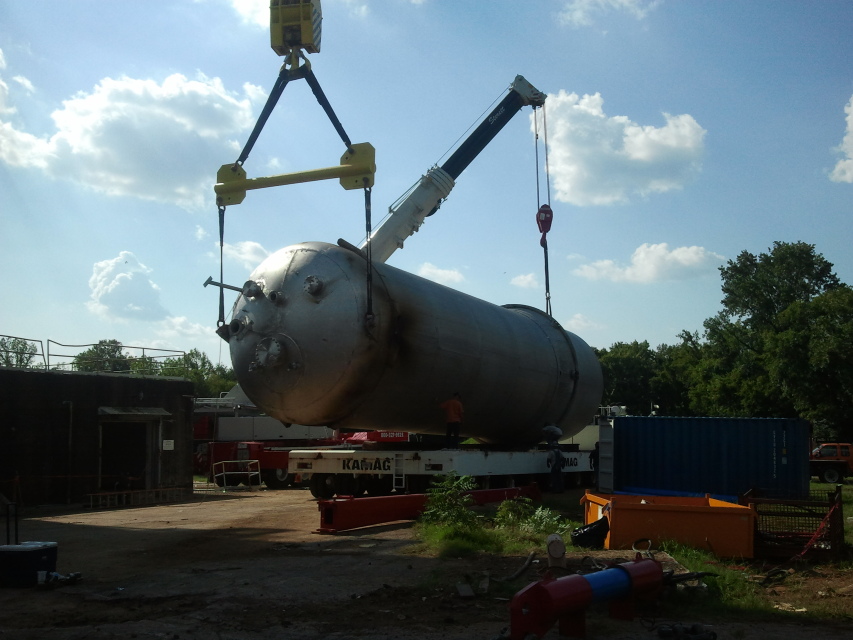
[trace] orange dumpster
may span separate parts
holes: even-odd
[[[605,549],[631,549],[636,540],[651,539],[653,547],[659,548],[661,541],[669,540],[711,552],[720,557],[733,557],[752,558],[754,553],[754,539],[755,513],[752,508],[710,498],[708,494],[704,497],[684,497],[594,494],[587,491],[581,500],[584,510],[584,523],[588,524],[607,516],[610,530],[604,543]]]

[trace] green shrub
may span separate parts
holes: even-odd
[[[502,502],[495,515],[494,524],[497,528],[513,529],[536,534],[546,534],[557,533],[564,535],[575,525],[547,507],[540,506],[534,508],[532,500],[525,497],[520,497]]]
[[[460,557],[480,551],[499,554],[514,553],[523,553],[542,548],[547,535],[553,533],[565,534],[576,525],[545,506],[535,507],[531,500],[523,497],[505,501],[499,505],[492,519],[479,515],[469,508],[473,501],[465,492],[475,488],[475,481],[470,477],[451,474],[442,478],[428,491],[429,495],[426,506],[416,530],[417,534],[424,546],[442,557]]]
[[[469,476],[459,476],[455,472],[442,477],[427,490],[428,497],[425,507],[420,519],[425,524],[443,524],[461,528],[468,528],[476,526],[479,518],[468,508],[474,500],[464,492],[475,489],[476,484],[473,478]]]

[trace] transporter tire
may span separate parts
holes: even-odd
[[[364,495],[365,491],[364,483],[361,476],[355,476],[347,474],[337,474],[335,478],[336,495],[342,495],[351,496],[356,498]]]
[[[432,483],[433,476],[425,475],[408,475],[406,478],[406,488],[408,493],[413,494],[425,494]]]
[[[367,493],[370,497],[387,496],[393,492],[393,477],[388,474],[382,476],[377,475],[371,476],[367,476],[365,480],[365,485]]]
[[[833,484],[837,484],[843,480],[843,475],[837,467],[833,466],[827,466],[821,470],[820,477],[823,482]]]
[[[291,485],[293,480],[292,475],[288,473],[286,469],[267,469],[261,471],[261,476],[268,489],[275,490],[285,489]]]
[[[318,500],[329,500],[333,498],[337,491],[336,480],[334,474],[320,473],[311,475],[309,486],[311,494]]]

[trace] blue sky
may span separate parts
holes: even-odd
[[[549,238],[553,316],[596,348],[631,340],[674,344],[681,330],[695,331],[721,308],[719,266],[744,250],[762,253],[776,241],[808,241],[834,265],[841,280],[853,284],[851,217],[853,196],[853,1],[499,0],[324,0],[322,52],[310,55],[311,66],[353,142],[369,142],[377,149],[374,220],[428,170],[520,74],[545,93],[553,225]],[[21,0],[0,3],[0,291],[0,334],[77,345],[114,337],[127,345],[205,351],[213,361],[229,363],[226,345],[213,333],[218,315],[218,292],[202,283],[219,275],[218,225],[212,187],[219,166],[237,159],[282,62],[269,47],[267,0],[225,0],[130,3],[101,0]],[[544,305],[543,257],[536,225],[536,157],[530,108],[519,113],[460,178],[446,202],[388,263],[498,304]],[[226,212],[224,281],[239,286],[266,255],[288,245],[311,240],[360,243],[364,235],[363,196],[331,181],[256,191]],[[250,178],[335,165],[344,146],[304,81],[290,83],[245,166]],[[540,143],[541,193],[545,201],[544,152]]]

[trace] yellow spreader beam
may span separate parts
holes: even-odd
[[[217,206],[239,205],[244,199],[248,190],[338,178],[343,188],[349,190],[374,186],[375,162],[375,148],[369,143],[352,144],[352,152],[348,151],[342,156],[340,166],[329,167],[267,177],[248,179],[244,169],[239,164],[227,164],[222,166],[217,173],[217,183],[214,188],[217,198]]]

